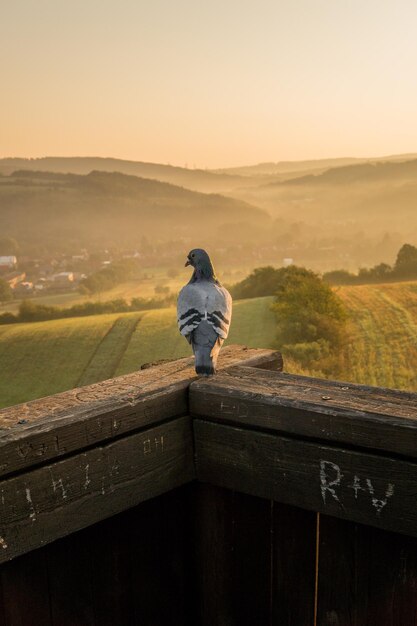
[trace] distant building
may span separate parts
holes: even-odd
[[[294,259],[289,257],[285,257],[287,258],[283,258],[283,263],[284,267],[287,267],[293,264],[294,263]]]
[[[32,292],[33,290],[33,282],[24,281],[19,283],[15,286],[15,291],[17,295],[21,295]]]
[[[0,269],[9,269],[14,268],[17,264],[17,260],[16,256],[0,256]]]
[[[72,284],[74,281],[74,273],[72,272],[61,272],[52,276],[53,283],[58,286],[63,286]]]
[[[24,272],[20,272],[16,271],[8,274],[4,277],[7,282],[12,289],[15,289],[18,284],[24,281],[26,277],[26,273]]]

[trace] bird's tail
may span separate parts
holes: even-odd
[[[215,374],[218,355],[223,341],[217,334],[211,325],[203,319],[193,333],[191,342],[195,357],[195,368],[197,374],[209,376]]]
[[[195,351],[195,369],[197,374],[209,376],[215,374],[215,367],[216,363],[213,360],[211,353],[212,349],[208,346],[196,346]]]

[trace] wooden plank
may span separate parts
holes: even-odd
[[[39,551],[44,551],[47,564],[49,587],[49,600],[52,625],[71,626],[78,624],[85,626],[99,626],[100,622],[94,619],[92,583],[96,576],[100,574],[97,565],[92,559],[92,547],[96,541],[95,527],[90,531],[78,532],[54,542]],[[108,544],[107,550],[110,554],[113,550],[113,544]],[[21,556],[23,562],[30,555]],[[26,589],[27,593],[32,593],[31,589]]]
[[[190,481],[194,478],[193,451],[190,417],[183,417],[116,441],[101,447],[94,448],[51,465],[45,466],[0,482],[0,562],[8,560],[103,519]]]
[[[195,451],[197,478],[202,481],[281,502],[390,530],[417,536],[417,464],[387,457],[353,451],[311,442],[301,441],[275,435],[207,422],[202,420],[194,420]]]
[[[269,624],[271,615],[271,551],[272,547],[271,524],[271,505],[270,501],[203,484],[198,486],[196,497],[196,505],[197,541],[196,550],[198,569],[197,579],[199,583],[199,603],[200,613],[197,622],[203,626],[211,626],[215,624],[219,626],[265,624]]]
[[[130,533],[131,529],[132,509],[99,523],[81,532],[91,536],[89,554],[90,560],[93,565],[93,574],[91,578],[92,597],[91,606],[96,624],[100,626],[121,626],[135,623],[133,619],[133,595],[138,592],[132,588],[131,551]],[[144,514],[146,510],[146,504],[143,502]],[[80,619],[79,623],[83,623]]]
[[[124,376],[0,410],[0,476],[40,464],[136,430],[162,422],[166,419],[188,413],[188,387],[191,381],[196,379],[192,358],[185,358]],[[222,350],[219,361],[220,370],[240,362],[263,368],[282,368],[282,358],[280,353],[271,350],[249,349],[242,346],[228,346]]]
[[[5,603],[6,599],[5,594],[3,590],[3,586],[1,572],[0,573],[0,624],[4,626],[7,626],[6,619],[6,610]]]
[[[343,626],[414,626],[417,622],[417,539],[322,515],[320,523],[320,539],[318,601],[318,624],[335,624]]]
[[[215,420],[267,429],[276,431],[405,455],[413,458],[417,458],[417,393],[410,393],[289,375],[277,372],[260,371],[252,367],[232,367],[213,378],[196,381],[190,385],[190,414]]]
[[[363,536],[358,530],[361,526],[352,522],[320,514],[318,586],[318,624],[336,624],[340,626],[366,626],[368,611],[369,567],[360,568],[358,561],[363,561],[364,566],[369,555],[369,547],[363,540]],[[376,533],[378,529],[372,529],[371,533]]]
[[[272,572],[272,624],[278,624],[282,626],[310,626],[314,625],[315,597],[316,527],[316,513],[276,502],[273,505],[273,523],[272,527],[273,535]]]
[[[196,533],[196,550],[199,614],[197,623],[203,626],[210,626],[214,624],[221,626],[229,626],[233,623],[233,570],[232,566],[233,536],[232,492],[210,485],[203,484],[198,486],[195,505]]]
[[[0,588],[3,592],[3,611],[0,610],[0,626],[48,626],[52,626],[49,598],[49,585],[45,557],[45,553],[40,549],[2,566],[0,570]]]
[[[241,626],[252,626],[256,624],[270,624],[272,603],[271,599],[272,527],[272,509],[270,500],[263,499],[245,494],[234,492],[233,505],[233,581],[233,603],[235,623]]]
[[[167,626],[195,626],[198,622],[194,614],[197,581],[192,568],[193,561],[192,502],[194,485],[187,485],[143,504],[129,512],[130,523],[129,542],[131,557],[131,570],[132,574],[130,600],[133,605],[132,619],[122,622],[121,626],[128,623],[150,626],[162,625]],[[114,625],[108,621],[109,626]]]

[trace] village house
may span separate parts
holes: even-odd
[[[26,277],[26,273],[24,272],[15,271],[10,273],[6,274],[4,278],[12,289],[16,288],[18,284],[24,281]]]
[[[53,288],[57,288],[74,287],[74,272],[60,272],[55,274],[51,277],[52,281]]]
[[[6,271],[15,268],[17,264],[17,260],[16,256],[0,256],[0,271]]]
[[[33,283],[28,281],[22,281],[17,284],[14,291],[15,291],[16,296],[23,296],[29,294],[33,292]]]

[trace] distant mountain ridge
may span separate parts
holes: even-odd
[[[42,171],[60,173],[69,173],[85,175],[94,170],[98,171],[115,172],[166,182],[200,192],[220,192],[230,190],[247,182],[245,178],[227,174],[219,174],[206,170],[185,168],[168,165],[125,160],[113,158],[89,157],[44,157],[35,159],[15,158],[8,158],[0,159],[0,173],[8,175],[18,170]]]
[[[365,158],[355,157],[326,158],[324,159],[293,161],[265,162],[254,165],[226,168],[219,168],[211,170],[215,173],[243,176],[268,176],[312,170],[324,170],[352,165],[358,165],[364,163],[371,163],[391,161],[405,161],[417,158],[417,152],[407,154]]]
[[[331,168],[320,174],[311,174],[278,183],[277,184],[285,185],[322,184],[326,185],[358,183],[375,183],[412,180],[413,182],[417,181],[417,159],[400,162],[387,162],[365,163],[341,167]]]
[[[25,170],[85,175],[93,171],[115,172],[168,183],[204,193],[232,193],[237,189],[249,188],[263,184],[278,184],[286,180],[307,179],[312,176],[318,176],[330,169],[338,169],[348,166],[368,165],[385,162],[407,162],[417,158],[417,153],[373,158],[360,158],[350,157],[297,161],[269,162],[246,166],[217,169],[193,169],[171,165],[102,157],[70,157],[6,158],[0,159],[0,175],[9,175],[18,170]]]

